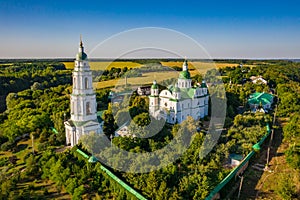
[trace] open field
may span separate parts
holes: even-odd
[[[135,62],[123,61],[109,62],[105,61],[101,62],[100,61],[98,62],[89,62],[92,71],[93,70],[100,70],[111,69],[112,67],[119,68],[127,67],[130,68],[135,68],[140,67],[143,65]],[[233,67],[238,66],[238,64],[229,63],[207,62],[203,62],[198,61],[194,62],[189,62],[189,68],[192,69],[196,69],[194,68],[200,69],[219,68],[228,67],[226,66]],[[172,67],[176,66],[178,67],[182,67],[183,62],[181,61],[169,61],[167,62],[161,62],[162,65]],[[63,62],[67,69],[73,69],[74,67],[74,62]],[[256,65],[243,65],[246,66],[252,67]]]
[[[176,78],[179,76],[179,72],[175,71],[171,72],[153,72],[143,73],[143,77],[136,77],[128,78],[127,81],[128,84],[132,85],[151,84],[155,79],[159,82],[172,78]],[[191,76],[195,76],[197,74],[205,74],[207,70],[215,68],[220,68],[229,66],[230,67],[234,67],[239,64],[225,63],[218,63],[202,62],[198,61],[196,62],[189,62],[189,67]],[[143,66],[142,64],[131,62],[115,61],[117,62],[90,62],[91,70],[100,70],[111,69],[112,67],[119,68],[127,67],[130,68],[137,68]],[[98,82],[93,83],[94,89],[98,89],[110,87],[114,87],[118,85],[124,85],[125,81],[123,77],[119,79],[115,79],[106,81]],[[170,61],[168,62],[161,62],[162,65],[172,67],[176,66],[178,67],[182,67],[183,61]],[[64,62],[67,69],[74,69],[74,62]],[[249,64],[244,66],[250,66]]]
[[[118,68],[122,68],[127,67],[128,69],[131,68],[136,68],[142,66],[141,64],[133,62],[123,62],[118,61],[114,62],[89,62],[91,70],[104,70],[108,69],[108,70],[112,68],[113,67]],[[73,69],[74,67],[74,62],[63,62],[67,69]]]
[[[190,69],[194,69],[197,68],[197,70],[202,70],[206,71],[207,69],[218,68],[231,67],[235,67],[239,65],[239,64],[232,63],[228,63],[208,62],[202,62],[198,61],[194,62],[192,61],[190,62],[189,63],[189,67]],[[182,67],[183,62],[181,61],[171,61],[167,62],[162,62],[160,63],[164,66],[168,66],[172,67],[173,66]],[[256,65],[243,65],[246,67],[253,67]]]
[[[169,72],[156,72],[142,73],[144,74],[140,77],[135,77],[127,78],[127,83],[131,85],[135,85],[150,84],[154,81],[152,80],[157,80],[158,83],[164,80],[177,77],[179,73],[176,71],[171,71]],[[107,87],[116,86],[120,86],[125,85],[125,79],[123,78],[119,78],[121,79],[116,79],[105,81],[94,83],[94,88],[98,89]]]
[[[131,85],[139,85],[150,84],[155,80],[159,83],[165,80],[173,78],[178,78],[179,74],[179,72],[177,71],[170,71],[166,72],[164,71],[162,72],[154,72],[142,73],[144,74],[140,77],[135,77],[127,78],[127,83]],[[121,86],[125,85],[125,79],[123,78],[119,78],[121,79],[115,79],[106,81],[96,82],[93,83],[93,87],[96,89],[99,89],[109,87]],[[196,70],[190,70],[191,76],[193,76],[200,73]]]

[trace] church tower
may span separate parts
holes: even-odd
[[[193,87],[191,85],[192,81],[190,75],[190,73],[188,69],[188,63],[186,59],[183,63],[182,70],[179,75],[178,82],[178,87],[181,88],[189,88]]]
[[[155,112],[159,109],[159,89],[156,81],[154,79],[153,84],[151,87],[151,95],[149,97],[149,111],[150,115],[155,116]]]
[[[84,51],[82,40],[80,39],[79,51],[76,56],[75,65],[74,70],[72,74],[73,82],[73,89],[70,100],[71,112],[71,119],[65,122],[66,137],[66,141],[67,145],[73,146],[78,144],[79,139],[83,134],[87,134],[91,132],[99,133],[103,132],[97,119],[97,111],[96,96],[92,86],[92,73],[88,61],[87,55]]]

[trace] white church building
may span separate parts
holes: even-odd
[[[151,94],[149,97],[149,112],[153,117],[157,119],[164,118],[166,122],[171,124],[180,123],[185,120],[188,116],[192,116],[196,120],[204,117],[208,115],[208,101],[209,97],[206,83],[203,81],[201,85],[192,86],[192,82],[188,68],[188,64],[186,60],[185,60],[177,82],[175,85],[170,85],[167,89],[163,90],[159,93],[159,89],[158,84],[154,80],[151,90]]]
[[[97,112],[96,95],[93,89],[92,82],[92,73],[88,62],[87,55],[84,51],[83,43],[80,41],[79,51],[76,56],[75,65],[74,70],[72,74],[73,82],[73,88],[70,100],[71,112],[71,118],[67,121],[65,121],[66,141],[67,145],[73,146],[77,144],[81,136],[88,133],[93,132],[98,133],[102,133],[102,128],[99,123],[97,117]]]

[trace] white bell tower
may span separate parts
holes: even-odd
[[[79,139],[81,135],[91,133],[89,132],[94,132],[98,133],[103,132],[97,119],[97,111],[96,96],[92,86],[92,73],[88,62],[87,55],[84,51],[82,40],[80,39],[79,51],[76,56],[75,65],[74,70],[72,75],[73,79],[73,90],[71,96],[70,102],[71,106],[71,119],[65,122],[66,136],[66,143],[72,146],[78,144]]]

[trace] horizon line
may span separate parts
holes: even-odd
[[[255,58],[249,57],[225,57],[205,58],[201,58],[191,57],[186,59],[191,60],[300,60],[300,57],[298,58],[276,57],[259,57]],[[127,57],[121,58],[103,57],[91,57],[93,58],[88,58],[89,61],[100,60],[139,60],[143,59],[154,60],[164,60],[168,59],[173,60],[179,60],[183,59],[184,60],[186,58],[174,57]],[[75,60],[75,57],[17,57],[10,57],[2,58],[0,57],[1,62],[2,60],[8,60]]]

